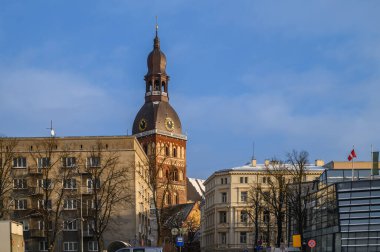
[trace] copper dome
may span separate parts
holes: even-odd
[[[154,40],[154,48],[152,52],[148,55],[147,61],[148,71],[147,75],[162,74],[166,75],[166,57],[164,53],[160,50],[160,42],[158,37],[157,34]]]
[[[137,114],[134,121],[133,126],[132,134],[136,134],[155,129],[174,133],[178,134],[182,134],[182,128],[180,120],[176,112],[168,102],[162,102],[156,101],[154,102],[148,102],[143,105]],[[172,128],[168,127],[168,123],[170,120],[173,124]]]

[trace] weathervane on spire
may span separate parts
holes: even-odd
[[[156,17],[156,22],[155,26],[156,32],[156,38],[158,35],[158,18],[156,15],[155,19]]]

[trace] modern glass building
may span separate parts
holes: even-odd
[[[352,170],[327,170],[321,175],[318,191],[307,196],[307,203],[308,215],[304,237],[306,241],[312,239],[316,240],[316,247],[313,251],[354,252],[380,251],[380,178],[378,177],[371,179],[370,174],[370,170],[358,170],[354,171],[354,179],[352,176]]]

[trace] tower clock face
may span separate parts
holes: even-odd
[[[174,130],[174,123],[172,119],[168,117],[165,119],[165,126],[167,130],[172,131]]]
[[[144,131],[147,127],[147,121],[143,118],[142,118],[139,123],[139,129],[140,131]]]

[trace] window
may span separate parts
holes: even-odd
[[[76,179],[65,179],[63,185],[65,190],[66,189],[76,189]]]
[[[221,201],[222,203],[226,203],[227,201],[227,192],[222,192],[221,195]]]
[[[64,209],[67,210],[75,210],[77,207],[77,200],[75,199],[65,199],[64,202]]]
[[[50,200],[44,201],[46,200],[38,200],[38,209],[52,209],[52,201]]]
[[[243,209],[240,213],[240,222],[245,223],[249,222],[248,221],[248,212],[244,210]]]
[[[220,211],[219,214],[219,223],[227,223],[227,212],[225,211]]]
[[[38,229],[41,230],[45,230],[45,222],[41,220],[39,221],[38,222]],[[48,225],[48,229],[51,230],[52,230],[52,221],[49,221]]]
[[[177,152],[176,148],[173,148],[173,157],[177,157]]]
[[[179,204],[179,196],[176,192],[175,194],[174,192],[173,197],[175,201],[175,204]]]
[[[93,193],[92,192],[96,185],[96,189],[99,189],[100,187],[100,180],[98,179],[87,179],[87,190],[89,193]]]
[[[75,167],[76,163],[76,161],[75,157],[65,157],[62,159],[62,163],[63,167],[70,168]]]
[[[100,157],[98,157],[92,156],[94,157],[89,157],[87,160],[87,166],[90,167],[100,167]]]
[[[47,251],[48,249],[48,245],[47,241],[40,241],[39,244],[39,250],[42,251]]]
[[[16,189],[23,189],[27,188],[27,180],[25,179],[14,179],[13,182],[13,188]]]
[[[98,251],[98,243],[95,241],[89,241],[88,244],[88,251]]]
[[[241,202],[247,202],[248,195],[247,191],[242,191],[241,194],[241,198],[240,196]]]
[[[46,157],[42,157],[44,158],[38,158],[37,161],[38,168],[48,168],[50,165],[50,158]]]
[[[77,229],[77,221],[76,219],[72,219],[70,220],[65,220],[64,223],[64,230],[69,231],[76,231]]]
[[[165,155],[168,156],[170,155],[169,151],[169,147],[167,146],[165,146]]]
[[[269,183],[271,183],[271,178],[269,177],[263,177],[263,183],[271,184]]]
[[[172,172],[172,180],[174,181],[178,181],[178,169],[174,169]]]
[[[23,220],[21,221],[23,225],[23,231],[29,231],[29,222],[27,220]]]
[[[221,184],[227,184],[227,178],[221,178]]]
[[[148,146],[145,144],[143,145],[143,149],[145,153],[146,155],[148,151]]]
[[[245,244],[247,243],[247,232],[240,232],[240,243]]]
[[[26,210],[27,208],[27,199],[19,199],[14,201],[15,203],[15,209],[18,210]]]
[[[248,183],[248,177],[240,177],[240,183]]]
[[[101,207],[101,203],[100,199],[97,200],[93,199],[92,200],[88,200],[87,203],[88,207],[91,207],[91,209],[96,209],[96,208],[100,209]]]
[[[76,242],[65,242],[63,243],[64,247],[64,251],[77,251],[78,249],[78,243]]]
[[[52,184],[51,179],[38,179],[37,184],[38,187],[46,189],[50,189],[52,188]]]
[[[220,244],[227,244],[227,236],[225,232],[221,232],[223,233],[220,233]]]
[[[172,204],[172,196],[169,192],[167,195],[167,202],[168,206],[170,204]]]
[[[13,161],[13,167],[16,168],[26,168],[27,164],[26,163],[26,158],[24,157],[16,157],[18,158],[14,158]]]

